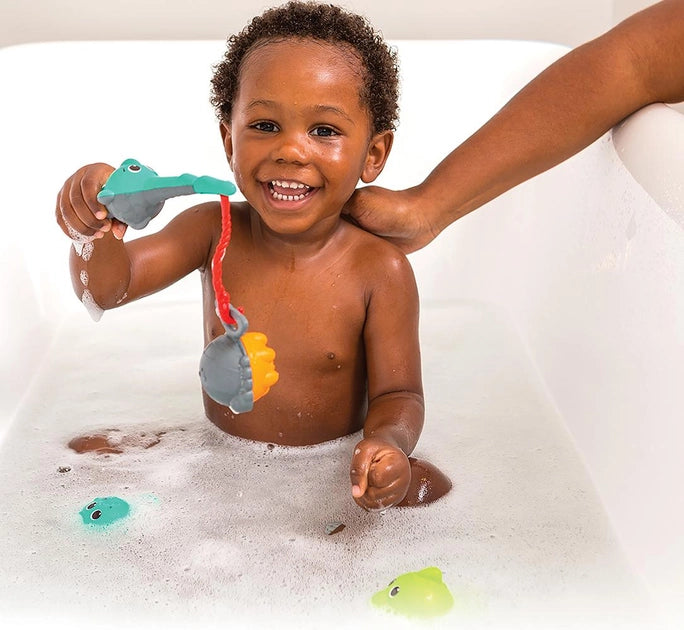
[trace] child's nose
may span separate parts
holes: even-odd
[[[309,159],[309,140],[308,135],[294,132],[290,133],[284,133],[280,132],[278,141],[273,151],[273,157],[275,161],[283,163],[306,164]]]

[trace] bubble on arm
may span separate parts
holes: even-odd
[[[85,244],[90,243],[94,240],[94,236],[86,236],[77,231],[68,221],[64,213],[60,210],[62,219],[69,236],[74,244],[74,248],[79,256],[81,255],[81,247]]]
[[[104,311],[95,301],[91,293],[87,288],[82,292],[81,301],[85,307],[87,311],[93,320],[93,321],[98,322],[101,318],[104,312]]]
[[[87,263],[90,259],[94,250],[94,243],[91,241],[86,241],[72,240],[73,247],[77,255],[82,258]]]

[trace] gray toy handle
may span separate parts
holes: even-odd
[[[230,325],[225,322],[222,322],[227,336],[232,340],[238,341],[248,329],[248,320],[240,311],[231,304],[229,306],[229,312],[235,321],[236,325]]]

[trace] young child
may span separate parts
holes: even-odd
[[[418,337],[418,296],[410,264],[397,248],[341,219],[341,210],[360,180],[371,183],[381,172],[391,149],[397,112],[398,70],[395,55],[362,18],[330,5],[293,2],[255,18],[242,32],[231,37],[226,55],[214,72],[212,101],[220,118],[220,132],[234,179],[248,202],[232,204],[232,238],[223,262],[223,278],[234,304],[244,307],[252,330],[264,332],[275,351],[280,381],[247,413],[238,415],[204,395],[205,414],[220,428],[239,437],[288,445],[305,445],[338,438],[363,428],[363,437],[354,450],[351,463],[352,496],[359,505],[369,510],[428,502],[446,493],[451,485],[441,473],[425,462],[409,458],[423,427],[424,411]],[[225,331],[216,313],[210,265],[222,228],[218,201],[196,205],[177,216],[159,233],[123,243],[124,224],[109,220],[95,197],[113,169],[100,163],[82,168],[67,180],[58,197],[57,221],[68,236],[93,242],[88,257],[71,251],[70,268],[76,293],[84,291],[79,274],[87,271],[91,296],[101,309],[115,308],[163,288],[196,269],[202,274],[205,345]]]

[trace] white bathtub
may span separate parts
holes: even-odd
[[[662,107],[647,108],[574,158],[459,221],[427,248],[412,256],[421,292],[424,377],[428,407],[426,427],[416,452],[438,464],[455,481],[452,493],[431,507],[366,515],[349,497],[347,470],[350,439],[307,449],[270,449],[223,436],[203,417],[196,371],[202,345],[198,279],[192,276],[160,294],[93,321],[72,293],[66,265],[69,244],[54,223],[54,199],[63,180],[80,164],[136,157],[166,176],[188,171],[229,178],[208,96],[208,78],[223,46],[216,42],[64,43],[22,46],[0,50],[0,124],[3,215],[0,410],[0,618],[79,627],[258,627],[276,623],[314,627],[408,626],[369,607],[368,598],[399,573],[437,564],[459,603],[451,613],[426,627],[655,627],[684,620],[684,501],[681,493],[684,395],[684,172],[682,116]],[[403,186],[418,182],[443,155],[487,119],[524,83],[565,51],[559,46],[521,42],[463,41],[459,42],[399,42],[403,73],[402,123],[381,185]],[[130,433],[167,431],[157,446],[108,457],[79,455],[66,448],[66,441],[82,432],[115,429]],[[81,526],[77,512],[92,498],[110,494],[126,497],[134,508],[125,525],[94,533]],[[153,230],[190,201],[169,200]],[[324,526],[344,521],[344,531],[327,537]],[[650,193],[645,192],[621,162],[619,153]]]

